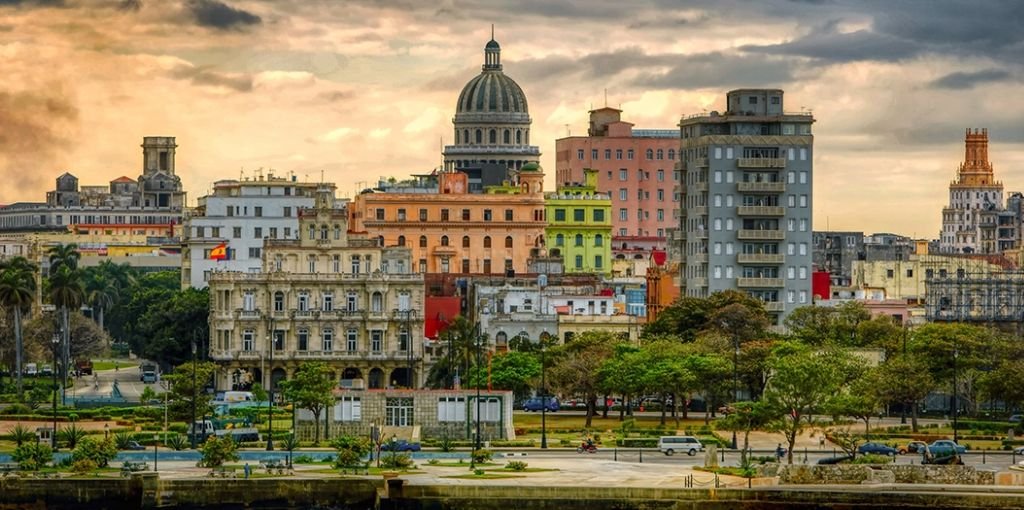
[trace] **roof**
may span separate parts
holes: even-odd
[[[111,181],[111,183],[135,183],[136,181],[126,176],[122,176],[118,178]]]

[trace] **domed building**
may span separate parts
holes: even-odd
[[[491,184],[500,184],[501,179],[508,179],[508,169],[519,170],[529,163],[538,163],[540,155],[539,147],[530,145],[530,131],[531,123],[526,95],[515,81],[503,73],[500,57],[500,46],[493,38],[485,45],[485,60],[480,74],[469,81],[459,94],[454,120],[454,145],[445,145],[444,154],[445,170],[450,171],[460,170],[469,174],[471,186],[478,179],[481,187]],[[502,170],[500,176],[493,175],[496,170]]]

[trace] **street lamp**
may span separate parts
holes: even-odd
[[[739,339],[738,335],[733,334],[734,344],[733,388],[734,403],[739,401],[738,370]],[[734,451],[737,447],[737,433],[734,429],[732,432],[732,442],[731,447]]]
[[[56,452],[58,448],[57,441],[57,398],[58,388],[56,380],[57,372],[57,355],[61,340],[59,329],[54,334],[52,339],[53,357],[52,383],[53,387],[52,412],[53,427],[51,435],[52,450]]]
[[[545,343],[548,336],[546,332],[540,336],[541,367],[542,373],[541,384],[542,416],[542,429],[541,448],[547,450],[548,446],[546,430],[546,410],[547,404],[546,393],[546,381],[545,376],[546,372],[545,357]]]
[[[404,314],[404,319],[405,345],[407,353],[407,371],[406,384],[409,389],[414,389],[415,387],[413,380],[413,363],[412,344],[411,316],[413,312],[412,308],[400,311]]]
[[[481,346],[482,336],[479,330],[479,323],[476,329],[476,383],[476,426],[475,449],[480,449],[481,446],[480,441],[481,431],[480,400],[481,396],[480,393],[481,379],[480,375],[481,355]]]
[[[269,336],[270,340],[269,373],[267,380],[268,384],[267,386],[269,403],[268,410],[268,422],[269,426],[268,433],[268,437],[266,451],[273,451],[273,407],[274,401],[272,373],[273,375],[273,353],[277,346],[277,336],[274,327],[274,319],[272,315],[269,320],[270,326],[270,332]]]
[[[954,343],[953,358],[953,392],[952,396],[953,418],[953,441],[958,443],[958,432],[957,428],[958,416],[958,404],[957,369],[958,351],[956,343]]]
[[[191,344],[192,362],[192,400],[191,405],[192,409],[191,438],[191,448],[195,451],[197,443],[196,409],[197,389],[196,385],[197,373],[197,360],[196,356],[197,352],[197,347],[194,336]]]

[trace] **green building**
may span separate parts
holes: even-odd
[[[565,273],[590,273],[611,275],[611,245],[612,223],[611,218],[612,204],[610,196],[597,191],[598,170],[584,169],[586,183],[559,185],[556,192],[545,194],[545,206],[548,223],[545,231],[549,255],[562,257]]]

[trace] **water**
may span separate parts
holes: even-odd
[[[279,451],[239,450],[240,462],[250,462],[264,460],[271,460],[286,461],[288,457],[288,452]],[[184,461],[191,462],[197,462],[202,458],[199,451],[159,451],[158,460],[164,462]],[[433,459],[446,460],[469,459],[468,453],[448,452],[411,452],[410,454],[414,460],[428,460]],[[113,461],[119,462],[128,461],[136,462],[152,461],[154,452],[150,451],[120,451]],[[328,457],[334,458],[335,453],[328,451],[296,451],[292,453],[292,458],[303,456],[310,458],[318,462]],[[60,451],[54,454],[54,460],[59,463],[71,454],[66,451]],[[0,463],[8,463],[13,462],[9,454],[0,454]],[[387,451],[381,454],[386,455]]]

